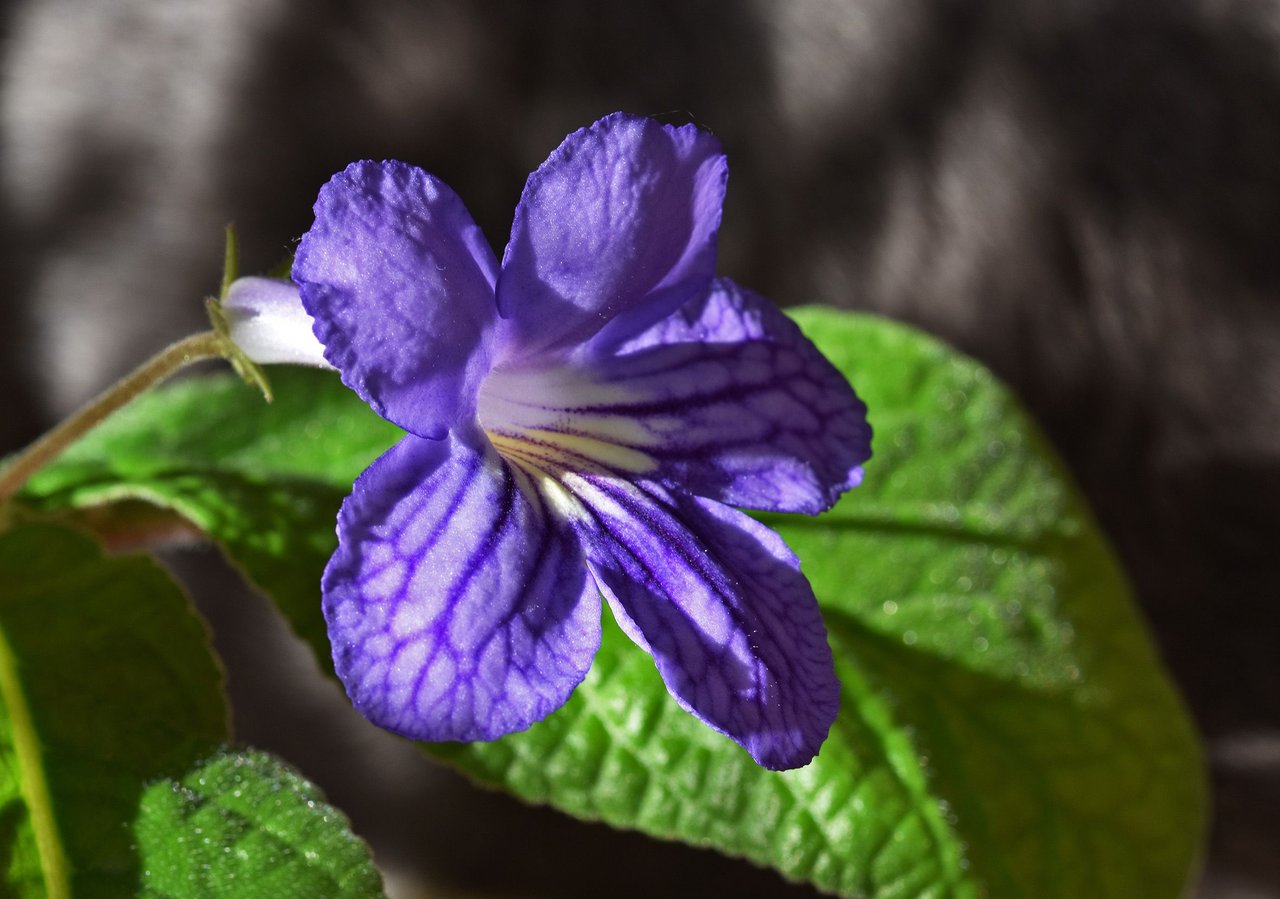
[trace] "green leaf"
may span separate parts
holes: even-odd
[[[274,367],[270,376],[277,396],[271,404],[228,375],[191,379],[143,396],[93,432],[30,481],[20,500],[43,510],[88,509],[113,504],[84,522],[108,536],[135,531],[136,507],[122,501],[141,500],[173,510],[214,538],[255,584],[272,597],[324,664],[329,664],[329,648],[318,600],[319,573],[336,546],[334,527],[337,508],[360,472],[404,432],[378,418],[330,372]],[[145,532],[153,535],[160,526],[151,521]]]
[[[696,723],[667,696],[649,659],[606,622],[605,642],[590,676],[562,711],[528,731],[493,743],[428,747],[486,782],[575,814],[741,855],[846,896],[1177,896],[1194,862],[1203,823],[1204,790],[1196,740],[1133,607],[1126,580],[1069,478],[1016,401],[980,366],[916,331],[874,317],[805,309],[795,316],[866,398],[877,433],[865,484],[822,519],[765,516],[799,553],[823,606],[843,688],[842,712],[816,762],[797,772],[760,771],[737,746]],[[327,659],[315,585],[333,541],[333,515],[352,478],[397,436],[323,373],[281,372],[272,375],[281,400],[267,409],[223,380],[185,386],[140,402],[34,481],[24,499],[48,509],[141,497],[173,508],[213,534]]]
[[[1195,863],[1204,825],[1205,787],[1196,735],[1134,607],[1129,584],[1092,515],[1045,439],[1008,392],[985,368],[914,330],[886,322],[859,328],[831,311],[807,310],[800,322],[867,397],[878,432],[866,483],[821,522],[775,522],[802,560],[820,598],[844,683],[866,682],[866,702],[884,707],[900,733],[911,734],[915,766],[926,776],[979,883],[992,896],[1180,896]]]
[[[864,484],[821,519],[762,515],[796,550],[823,606],[842,684],[842,711],[819,757],[807,768],[778,775],[759,770],[739,748],[697,724],[666,696],[651,662],[611,626],[592,672],[563,711],[526,732],[491,743],[433,749],[484,781],[579,815],[741,855],[840,894],[885,897],[1172,897],[1181,894],[1195,858],[1203,824],[1204,792],[1196,739],[1134,610],[1127,584],[1090,514],[1034,425],[988,371],[917,331],[876,318],[813,309],[794,313],[804,329],[851,379],[868,404],[877,433]]]
[[[317,789],[286,765],[261,752],[226,752],[214,756],[179,779],[161,779],[146,790],[134,830],[143,864],[142,897],[260,896],[339,899],[382,896],[380,876],[372,864],[366,845],[351,833],[345,816],[324,802]]]
[[[179,588],[154,562],[141,557],[105,558],[93,540],[61,527],[26,523],[0,535],[0,849],[4,857],[0,894],[26,897],[135,896],[140,872],[129,829],[146,783],[165,774],[182,771],[228,736],[221,673],[212,655],[206,632]]]

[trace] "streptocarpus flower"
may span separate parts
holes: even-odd
[[[617,113],[569,136],[527,181],[500,266],[457,195],[435,177],[402,162],[355,162],[321,189],[314,224],[299,245],[292,272],[327,358],[378,413],[410,432],[358,479],[338,518],[339,546],[322,579],[323,600],[337,671],[357,709],[381,727],[422,740],[485,740],[523,729],[560,707],[585,676],[600,642],[601,594],[626,634],[652,656],[669,691],[686,710],[743,745],[762,766],[782,769],[806,764],[817,752],[838,710],[838,685],[818,606],[797,560],[775,533],[730,506],[817,513],[859,481],[871,438],[863,406],[843,378],[787,318],[758,296],[713,273],[727,168],[717,140],[691,126],[675,127]]]

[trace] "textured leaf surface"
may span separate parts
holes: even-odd
[[[0,844],[5,854],[0,879],[0,894],[18,896],[133,896],[137,891],[140,870],[129,829],[145,784],[162,775],[181,771],[228,736],[221,680],[204,628],[180,590],[159,567],[145,557],[105,558],[92,540],[60,527],[26,523],[0,535]]]
[[[589,679],[562,712],[527,732],[497,742],[437,750],[482,779],[580,815],[741,854],[832,891],[866,896],[1177,897],[1192,867],[1202,825],[1203,789],[1195,738],[1135,613],[1123,575],[1054,457],[1010,395],[983,369],[916,331],[879,320],[808,309],[796,317],[853,382],[870,407],[877,437],[864,484],[822,519],[768,516],[798,553],[823,605],[842,686],[842,711],[819,757],[806,769],[780,774],[763,773],[732,745],[701,728],[663,695],[651,663],[612,628]]]
[[[762,771],[735,745],[701,727],[666,695],[650,660],[607,623],[605,642],[590,676],[563,710],[530,730],[491,744],[430,747],[484,781],[575,814],[738,854],[848,896],[1176,896],[1192,866],[1202,825],[1203,789],[1195,737],[1133,610],[1126,583],[1086,509],[1026,415],[984,369],[916,331],[875,318],[808,309],[795,317],[851,379],[869,405],[877,436],[865,483],[822,519],[770,517],[802,559],[824,608],[842,685],[842,712],[818,759],[805,769],[780,775]],[[213,534],[326,657],[315,586],[332,542],[333,515],[352,478],[397,436],[323,373],[273,372],[277,406],[262,407],[248,391],[220,378],[147,398],[34,482],[26,500],[51,508],[139,497],[170,506]]]
[[[335,513],[357,475],[404,432],[378,418],[329,372],[276,367],[270,374],[275,401],[268,406],[259,394],[229,375],[189,380],[144,396],[99,428],[30,482],[23,499],[45,508],[90,507],[138,498],[173,510],[216,539],[235,563],[274,600],[327,666],[330,654],[318,603],[319,573],[336,546]],[[95,515],[92,525],[106,532],[135,529],[136,508],[119,504],[121,515]]]
[[[350,832],[345,816],[324,802],[316,789],[294,771],[266,754],[253,751],[217,754],[179,779],[164,779],[153,784],[144,794],[134,831],[143,864],[141,896],[154,897],[269,896],[278,899],[351,899],[382,896],[380,877],[371,863],[366,845]]]

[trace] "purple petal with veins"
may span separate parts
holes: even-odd
[[[624,630],[653,656],[666,685],[681,706],[742,744],[760,764],[776,769],[804,765],[815,755],[837,712],[838,688],[818,606],[794,556],[774,532],[722,503],[779,511],[820,512],[858,481],[871,444],[863,406],[846,382],[791,322],[770,304],[727,279],[713,280],[717,234],[727,171],[719,143],[705,132],[618,113],[569,136],[525,184],[501,271],[459,199],[437,179],[404,163],[356,163],[330,181],[316,203],[316,222],[299,247],[293,273],[328,360],[378,413],[413,432],[360,476],[339,517],[339,545],[321,585],[336,667],[357,709],[385,728],[427,740],[489,739],[527,727],[561,705],[585,675],[600,641],[598,586]]]
[[[328,360],[341,371],[344,382],[385,418],[421,437],[440,438],[453,423],[469,421],[478,387],[488,369],[495,308],[496,259],[462,203],[448,186],[417,168],[398,162],[357,162],[332,178],[318,196],[315,223],[299,244],[292,271]]]
[[[504,322],[505,359],[565,354],[592,339],[607,344],[628,338],[669,314],[704,287],[714,274],[716,239],[728,170],[718,140],[693,126],[671,127],[643,117],[614,114],[568,136],[528,180],[517,209],[498,284],[497,299]]]
[[[676,343],[738,343],[761,340],[789,345],[803,345],[812,349],[812,344],[795,323],[771,301],[725,277],[712,280],[706,291],[695,296],[673,313],[618,347],[617,354],[622,355],[653,347]]]
[[[584,567],[577,538],[548,510],[542,498],[475,433],[468,441],[455,434],[440,442],[407,436],[360,476],[338,519],[340,544],[323,578],[324,607],[337,671],[357,709],[381,727],[423,740],[485,740],[526,728],[563,704],[589,668],[600,641],[600,601]]]
[[[619,473],[640,474],[731,505],[773,511],[815,513],[825,510],[861,479],[861,466],[870,455],[870,432],[863,405],[844,378],[787,317],[766,301],[723,278],[712,289],[631,344],[623,355],[584,360],[580,366],[494,372],[484,385],[478,409],[485,428],[542,442],[575,448],[578,458]]]
[[[575,476],[566,482],[589,511],[590,521],[578,524],[591,571],[625,632],[652,655],[668,689],[682,706],[709,725],[739,742],[764,768],[785,769],[806,765],[819,749],[838,711],[839,688],[818,605],[794,555],[774,532],[741,513],[713,501],[678,495],[650,482]]]

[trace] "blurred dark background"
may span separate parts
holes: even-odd
[[[567,133],[616,108],[697,123],[718,133],[732,164],[719,268],[784,304],[815,302],[874,310],[920,324],[987,362],[1017,390],[1061,448],[1125,561],[1168,663],[1206,738],[1217,809],[1200,897],[1280,897],[1280,551],[1280,0],[989,0],[716,0],[433,2],[402,0],[10,0],[0,6],[0,392],[0,452],[11,451],[163,344],[203,326],[201,298],[217,287],[223,224],[237,222],[246,272],[273,267],[307,227],[317,187],[353,158],[400,158],[425,167],[455,187],[500,253],[524,178]],[[268,612],[208,550],[171,554],[212,621],[229,667],[240,739],[284,753],[350,813],[403,896],[809,895],[768,873],[707,853],[589,826],[474,789],[358,719]]]

